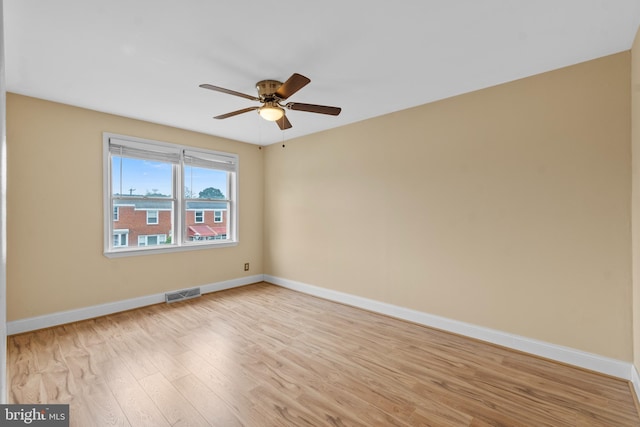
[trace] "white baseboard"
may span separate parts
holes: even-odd
[[[12,321],[7,322],[7,334],[11,335],[50,327],[77,321],[84,320],[155,304],[165,302],[165,292],[156,294],[98,305],[29,318]],[[202,294],[233,288],[263,281],[263,275],[259,274],[200,286]]]
[[[636,367],[633,364],[632,368],[631,379],[630,381],[633,386],[637,398],[640,399],[640,376]]]
[[[640,378],[634,366],[630,363],[574,349],[479,326],[442,317],[349,294],[269,275],[264,275],[265,281],[290,289],[334,301],[401,319],[495,344],[571,365],[631,381],[636,388],[636,392],[640,397]]]

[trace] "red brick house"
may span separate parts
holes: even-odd
[[[117,199],[114,204],[113,213],[113,247],[125,247],[148,246],[170,244],[174,236],[173,230],[172,201],[136,199]],[[223,240],[227,238],[228,231],[228,211],[226,202],[206,201],[188,201],[185,219],[185,230],[183,234],[188,241]]]

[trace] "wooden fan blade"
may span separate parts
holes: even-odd
[[[248,107],[250,108],[246,108],[228,113],[214,117],[214,119],[225,119],[231,117],[251,111],[257,110],[260,107]]]
[[[292,126],[287,117],[285,116],[287,115],[283,115],[281,119],[277,120],[276,122],[280,129],[283,130],[291,128]]]
[[[300,103],[289,103],[285,105],[289,109],[293,110],[302,111],[332,115],[336,116],[340,114],[342,108],[336,107],[319,105]]]
[[[246,94],[242,93],[216,86],[208,84],[200,84],[199,87],[228,94],[245,98],[251,100],[256,101],[260,101],[260,99],[256,97]]]
[[[310,79],[295,72],[290,78],[281,85],[275,93],[276,96],[283,100],[288,98],[298,91],[303,87],[310,83]]]

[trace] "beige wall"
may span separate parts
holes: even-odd
[[[627,361],[632,361],[631,258],[630,53],[626,52],[291,141],[267,147],[265,157],[265,273],[356,295]]]
[[[637,370],[640,370],[640,29],[636,36],[631,52],[631,100],[632,104],[631,111],[632,145],[633,160],[632,175],[632,213],[633,275],[633,296],[632,300],[633,318],[633,328],[634,362]]]
[[[630,71],[632,54],[627,52],[302,138],[260,150],[256,146],[12,94],[7,99],[8,179],[8,320],[20,319],[241,277],[243,262],[251,262],[251,274],[266,273],[620,359],[633,361],[631,255]],[[103,131],[239,153],[240,157],[240,245],[230,248],[111,259],[102,256],[102,135]],[[54,209],[66,202],[76,206],[70,219],[64,216],[65,209]]]
[[[8,232],[7,289],[8,320],[14,320],[216,282],[262,273],[263,197],[263,152],[256,146],[13,94],[8,94],[7,107],[8,180],[7,219]],[[240,155],[239,192],[240,200],[239,245],[235,247],[109,259],[103,255],[102,136],[104,131],[115,133],[235,153]],[[251,262],[251,272],[243,272],[244,262]]]

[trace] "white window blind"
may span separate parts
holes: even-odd
[[[209,168],[223,170],[230,172],[235,172],[237,169],[237,157],[221,153],[207,152],[203,152],[195,150],[185,149],[184,152],[184,163],[192,166]]]
[[[111,154],[116,156],[163,161],[173,163],[179,163],[180,159],[180,149],[176,147],[165,146],[156,144],[151,144],[137,141],[123,140],[113,137],[109,139],[109,150]]]

